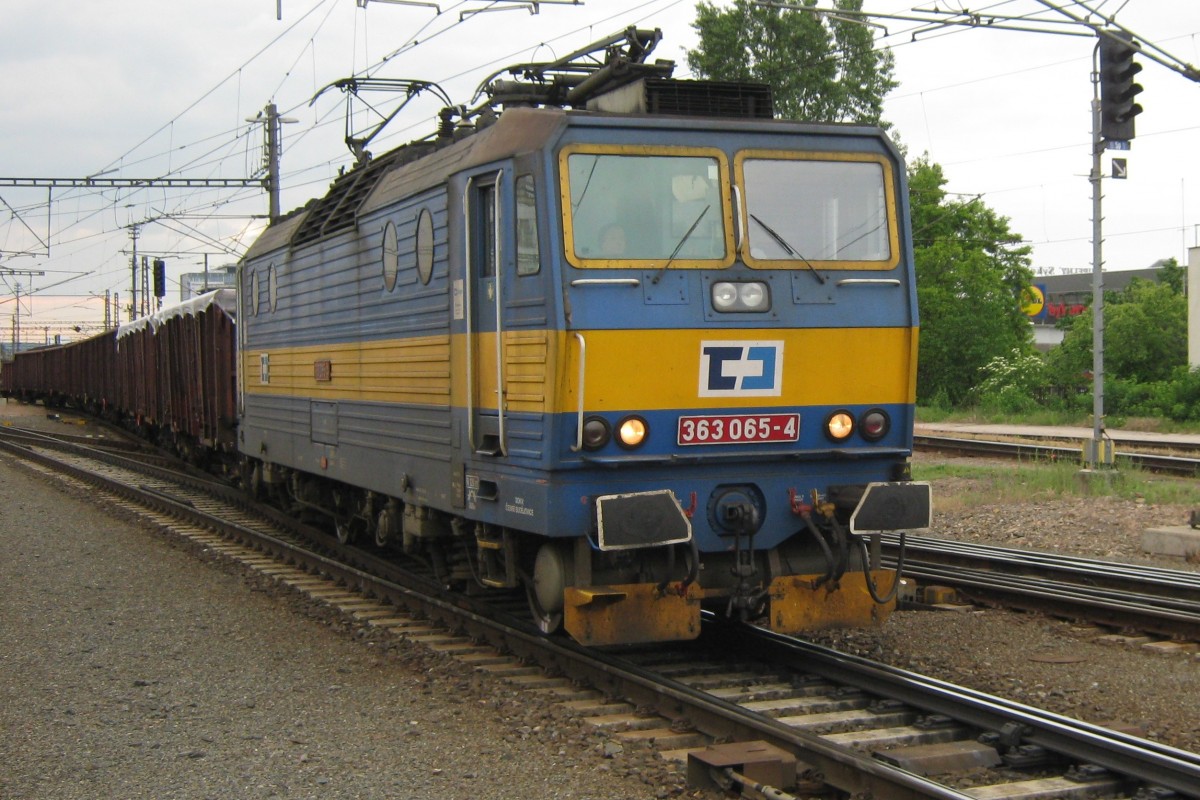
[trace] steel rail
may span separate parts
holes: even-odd
[[[1161,567],[1103,560],[1061,553],[1051,553],[933,537],[914,536],[910,534],[905,539],[907,550],[920,556],[937,557],[944,561],[958,559],[967,564],[982,562],[1035,570],[1039,573],[1059,574],[1078,578],[1081,583],[1096,583],[1102,579],[1122,588],[1135,588],[1145,593],[1153,593],[1168,597],[1182,595],[1182,590],[1200,592],[1200,571],[1170,569]],[[883,533],[881,539],[885,546],[897,547],[899,543],[898,535]]]
[[[42,431],[14,426],[3,426],[0,430],[7,438],[17,438],[22,437],[29,441],[62,441],[87,446],[117,450],[146,452],[152,450],[145,442],[133,439],[125,435],[115,435],[111,438],[103,436],[90,436],[78,434],[60,433],[50,434]]]
[[[1193,609],[1172,610],[1161,605],[1145,604],[1141,596],[1111,592],[1102,597],[1068,586],[1047,584],[1033,579],[1015,580],[1010,576],[1001,577],[981,572],[969,572],[954,568],[937,569],[916,567],[911,569],[906,561],[906,574],[920,576],[935,582],[962,587],[967,597],[1008,607],[1015,607],[1123,628],[1131,628],[1173,637],[1195,639],[1200,633],[1200,613]]]
[[[1003,425],[986,431],[963,430],[958,432],[951,430],[932,428],[925,428],[925,432],[917,431],[914,435],[921,437],[969,440],[978,437],[993,437],[982,441],[1002,441],[998,437],[1008,437],[1005,441],[1010,440],[1034,443],[1070,443],[1081,447],[1087,436],[1082,433],[1063,433],[1054,428],[1030,431],[1026,428],[1014,428],[1006,432]],[[1172,451],[1184,453],[1200,453],[1200,441],[1196,442],[1162,437],[1152,438],[1141,438],[1123,432],[1119,437],[1111,440],[1117,445],[1129,451],[1142,453],[1164,451]]]
[[[1200,639],[1200,572],[1167,569],[969,543],[925,537],[906,538],[905,575],[963,589],[968,596],[996,601],[1009,605],[1092,620],[1103,624],[1127,626],[1174,637]],[[899,537],[883,535],[884,563],[894,565],[898,555]]]
[[[1200,797],[1200,755],[962,687],[760,629],[725,627],[730,637],[741,636],[746,644],[768,642],[778,660],[838,682],[852,684],[868,691],[894,697],[917,708],[946,715],[986,731],[1012,731],[1015,723],[1020,729],[1011,737],[1023,743],[1039,745],[1054,753],[1064,754],[1084,764],[1095,764],[1121,775],[1132,777],[1148,785],[1168,788],[1188,797]]]
[[[1077,448],[1062,447],[1026,442],[1004,442],[991,440],[918,435],[913,438],[914,447],[919,449],[975,455],[984,455],[1008,458],[1050,461],[1077,462],[1081,459],[1081,450]],[[1200,459],[1163,455],[1117,451],[1114,456],[1117,460],[1148,471],[1187,476],[1200,474]]]

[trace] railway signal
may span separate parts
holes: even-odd
[[[162,259],[153,259],[153,282],[154,296],[158,299],[160,307],[162,299],[166,293],[165,261]]]
[[[1127,142],[1135,137],[1134,118],[1144,110],[1134,100],[1144,87],[1134,82],[1134,78],[1143,67],[1133,59],[1138,49],[1131,36],[1121,31],[1107,31],[1101,37],[1099,52],[1099,68],[1101,107],[1101,135],[1104,140]]]

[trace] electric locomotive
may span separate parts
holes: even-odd
[[[893,144],[876,128],[775,121],[766,87],[671,80],[669,62],[646,63],[660,32],[631,30],[551,64],[524,64],[486,85],[490,100],[475,110],[447,109],[438,135],[369,159],[359,139],[360,163],[333,182],[328,194],[270,225],[239,265],[239,446],[248,487],[330,515],[341,538],[361,537],[425,558],[447,583],[524,591],[537,626],[596,646],[697,637],[702,606],[783,631],[879,623],[894,608],[898,574],[879,565],[877,532],[928,527],[930,488],[909,478],[918,329],[904,166]]]

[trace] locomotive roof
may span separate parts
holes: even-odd
[[[356,215],[367,213],[399,198],[440,185],[450,173],[504,157],[534,150],[544,144],[563,123],[566,112],[560,109],[515,108],[505,111],[492,125],[459,141],[412,160],[404,160],[406,145],[383,155],[366,167],[361,167],[341,177],[331,185],[330,195],[338,190],[340,182],[354,178],[359,172],[372,166],[384,172],[356,211]],[[246,252],[243,260],[250,260],[268,252],[288,246],[311,214],[318,210],[321,200],[313,200],[300,210],[274,223],[259,236]]]
[[[389,171],[361,206],[360,213],[366,213],[401,197],[429,189],[443,182],[448,173],[490,162],[500,158],[536,150],[546,143],[563,124],[566,112],[557,108],[514,108],[504,112],[494,124],[452,145],[411,163],[407,163]]]
[[[307,205],[270,225],[248,249],[243,259],[249,261],[273,251],[317,241],[336,232],[353,229],[358,218],[402,198],[442,185],[450,174],[502,158],[536,151],[557,135],[568,122],[594,126],[652,126],[659,129],[674,126],[695,128],[698,118],[689,116],[598,113],[590,111],[568,111],[554,107],[518,107],[505,110],[493,123],[449,145],[436,148],[430,140],[402,146],[336,178],[326,196],[309,201]],[[807,123],[770,119],[755,119],[752,124],[809,133],[827,132],[835,128],[840,136],[853,136],[883,141],[883,147],[894,153],[894,148],[879,128],[831,123]],[[735,118],[704,118],[704,129],[712,131],[723,129],[744,130],[748,120]]]

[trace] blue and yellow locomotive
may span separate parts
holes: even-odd
[[[583,72],[558,64],[521,66],[522,81],[494,81],[490,104],[430,138],[366,161],[337,179],[327,195],[268,227],[240,265],[240,447],[249,484],[332,515],[341,537],[362,536],[425,558],[446,582],[525,591],[538,626],[595,645],[696,637],[702,605],[786,631],[877,623],[893,609],[897,574],[880,568],[872,533],[928,526],[929,487],[909,480],[918,327],[903,162],[878,129],[774,121],[764,87],[670,80],[669,65],[643,63],[659,33],[633,30],[603,43],[604,65]]]

